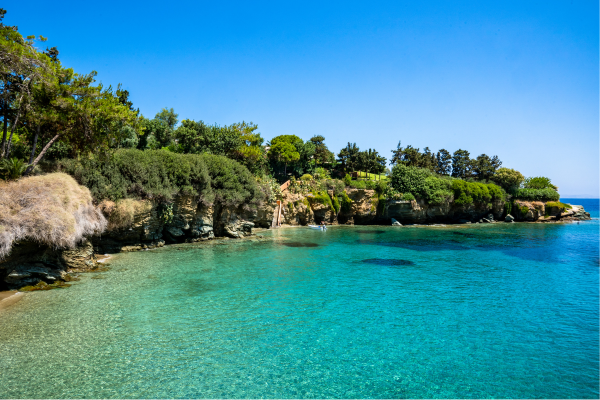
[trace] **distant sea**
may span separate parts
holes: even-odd
[[[204,245],[177,245],[152,251],[114,255],[110,271],[85,275],[69,289],[27,293],[19,303],[0,312],[0,398],[570,398],[599,398],[599,200],[561,199],[585,207],[595,219],[589,222],[557,224],[485,224],[438,227],[339,226],[324,232],[301,228],[266,231],[261,241],[216,240]]]

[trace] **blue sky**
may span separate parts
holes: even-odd
[[[58,46],[62,63],[80,72],[97,71],[104,85],[122,83],[144,115],[150,118],[163,107],[173,107],[180,117],[222,124],[253,120],[266,140],[281,134],[295,134],[306,140],[317,133],[325,136],[329,148],[336,153],[348,142],[356,142],[361,149],[374,148],[388,158],[399,141],[421,148],[471,151],[472,158],[482,153],[499,156],[504,166],[517,169],[527,176],[549,176],[564,196],[599,194],[599,10],[597,1],[568,1],[438,2],[269,2],[86,2],[8,2],[6,23],[18,25],[21,33],[49,36],[48,46]]]

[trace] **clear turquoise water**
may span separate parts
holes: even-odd
[[[116,255],[109,273],[87,274],[69,289],[29,293],[17,305],[0,312],[0,398],[260,398],[328,397],[342,398],[599,398],[599,225],[597,220],[579,224],[507,224],[436,227],[333,227],[325,233],[299,228],[266,232],[263,243],[228,241],[202,246],[184,245],[153,251]],[[585,207],[598,217],[597,201]],[[313,247],[289,247],[293,243],[311,243]]]

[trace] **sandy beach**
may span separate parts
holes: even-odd
[[[23,294],[22,292],[19,292],[15,290],[11,290],[13,291],[0,291],[0,311],[1,311],[16,303],[22,298]]]

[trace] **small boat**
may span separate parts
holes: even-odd
[[[308,225],[309,228],[319,230],[325,230],[328,228],[324,225]]]

